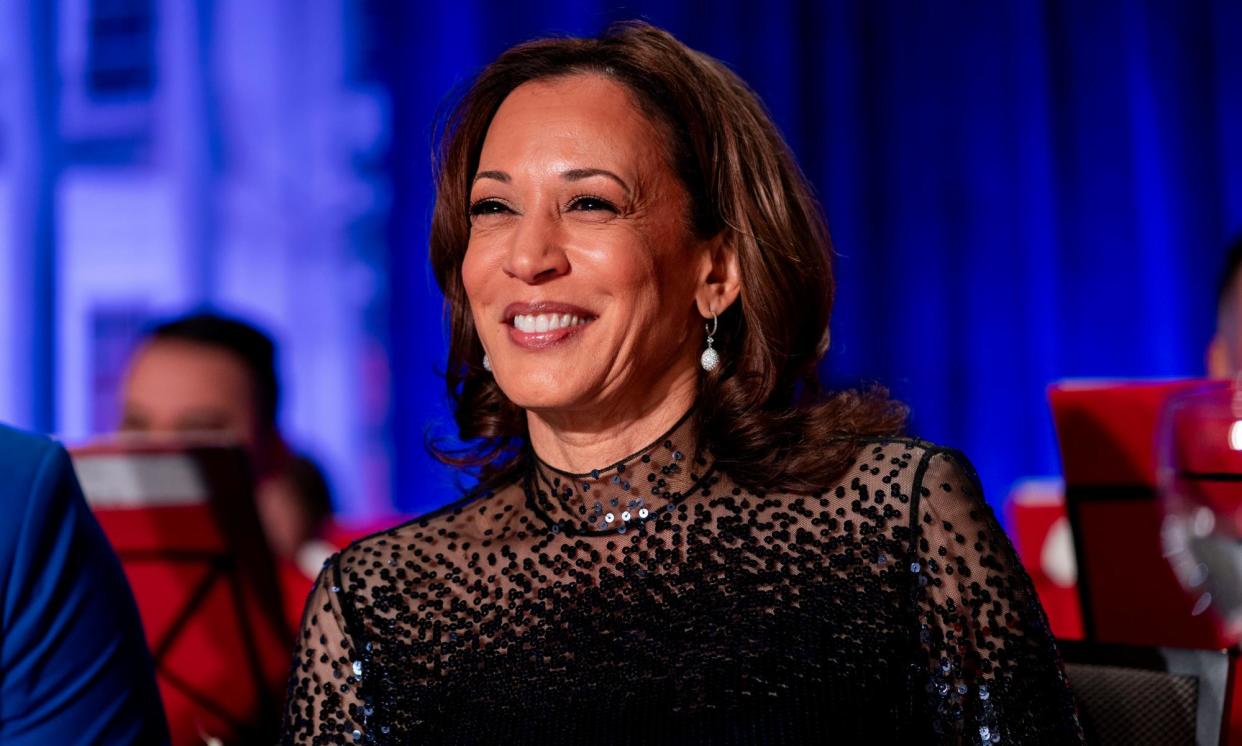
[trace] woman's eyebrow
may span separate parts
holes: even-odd
[[[598,168],[578,168],[565,171],[560,175],[565,181],[577,181],[597,176],[608,178],[617,183],[628,195],[630,191],[628,184],[616,174],[606,169]],[[492,170],[478,172],[475,176],[473,182],[477,182],[483,179],[490,179],[505,183],[510,183],[511,179],[507,172]]]
[[[614,181],[624,189],[627,195],[630,193],[630,189],[624,180],[614,173],[605,169],[597,168],[581,168],[568,170],[562,173],[562,178],[568,181],[576,181],[596,176],[602,176],[610,179]]]
[[[502,171],[490,170],[492,171],[482,171],[476,174],[472,182],[477,182],[482,179],[492,179],[506,184],[510,182],[510,178],[508,174]]]

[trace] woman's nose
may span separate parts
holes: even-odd
[[[558,220],[552,216],[528,216],[523,217],[517,229],[511,236],[511,242],[504,266],[505,273],[529,284],[537,284],[568,273],[569,265]]]

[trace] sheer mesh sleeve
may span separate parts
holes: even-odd
[[[1082,736],[1049,628],[1032,586],[1011,545],[982,496],[975,473],[961,453],[933,449],[925,455],[915,480],[914,549],[910,566],[921,642],[926,655],[925,669],[916,672],[915,697],[924,692],[936,742],[944,743],[1082,743]]]
[[[338,555],[333,557],[324,567],[316,581],[307,602],[293,660],[282,732],[282,744],[342,744],[362,741],[364,717],[360,691],[360,664],[350,637],[343,607]]]

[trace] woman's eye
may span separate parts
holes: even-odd
[[[510,208],[506,205],[498,200],[492,199],[484,199],[476,202],[471,205],[469,213],[471,217],[477,217],[489,215],[497,215],[511,212]]]
[[[618,212],[617,208],[610,202],[602,198],[591,196],[580,196],[570,201],[569,210],[586,211],[606,211],[614,213]]]

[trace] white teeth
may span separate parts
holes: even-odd
[[[540,314],[536,315],[516,315],[513,320],[514,327],[523,333],[540,333],[567,328],[585,323],[583,318],[571,314]]]

